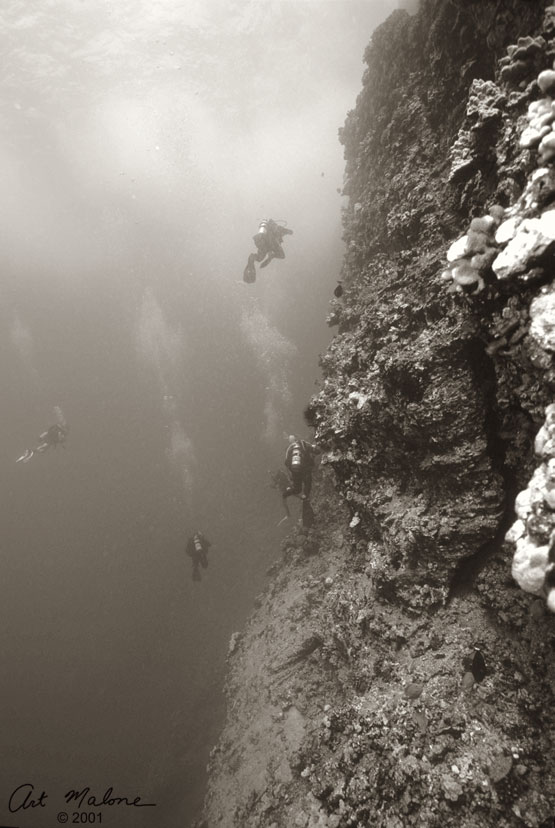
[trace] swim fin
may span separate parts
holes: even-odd
[[[243,281],[249,284],[255,283],[256,278],[256,273],[254,265],[247,264],[243,274]]]

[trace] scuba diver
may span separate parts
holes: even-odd
[[[35,454],[42,454],[50,448],[56,448],[61,445],[64,449],[69,429],[68,425],[63,421],[55,424],[50,427],[44,432],[39,435],[39,444],[35,447],[31,449],[26,449],[24,453],[16,461],[16,463],[22,462],[25,463],[29,462]]]
[[[285,259],[285,254],[282,245],[283,237],[293,233],[292,230],[281,225],[272,219],[265,219],[261,221],[258,231],[253,237],[257,249],[257,253],[251,253],[248,258],[248,262],[244,271],[243,280],[248,283],[252,283],[256,280],[255,262],[260,262],[260,267],[264,269],[274,258]]]
[[[46,431],[39,435],[39,439],[42,441],[35,449],[36,452],[42,453],[51,447],[55,448],[59,445],[65,447],[65,442],[67,438],[68,430],[67,425],[55,424]]]
[[[205,569],[208,567],[207,553],[212,544],[208,540],[201,531],[196,531],[188,540],[186,546],[186,553],[192,558],[192,578],[195,582],[201,580],[200,566]]]
[[[294,435],[290,435],[284,463],[289,471],[291,479],[290,485],[283,491],[282,496],[285,504],[286,498],[292,495],[299,496],[301,500],[308,500],[312,486],[312,472],[314,465],[314,457],[321,452],[316,445],[298,438]]]

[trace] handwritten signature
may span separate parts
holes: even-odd
[[[132,799],[126,796],[117,796],[113,794],[113,787],[108,787],[101,798],[91,793],[91,787],[87,786],[81,789],[71,789],[62,796],[67,804],[76,803],[75,807],[80,808],[84,805],[91,807],[109,807],[122,805],[133,807],[153,807],[157,803],[141,802],[141,796],[136,796]],[[32,783],[23,783],[15,788],[9,797],[8,808],[11,813],[38,807],[45,807],[48,794],[43,789],[39,795]]]

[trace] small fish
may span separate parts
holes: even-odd
[[[333,292],[336,297],[339,298],[342,296],[343,292],[343,288],[340,282],[336,287]]]

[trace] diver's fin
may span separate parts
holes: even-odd
[[[255,283],[256,277],[256,273],[254,265],[247,265],[244,271],[243,276],[243,281],[249,284]]]

